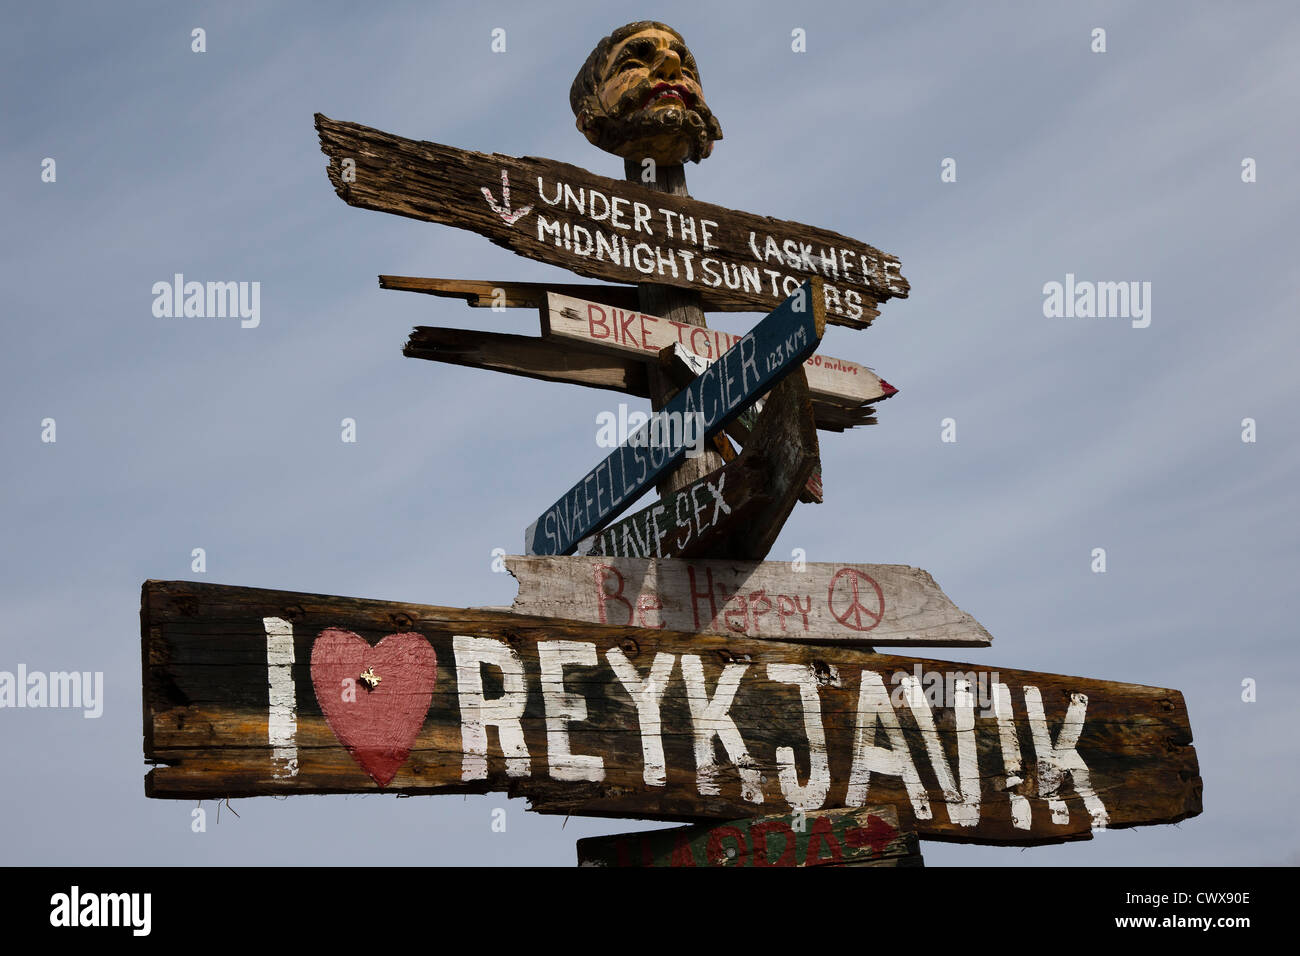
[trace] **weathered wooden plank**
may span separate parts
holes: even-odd
[[[463,300],[473,308],[517,308],[546,309],[548,292],[555,292],[625,309],[637,309],[639,304],[637,287],[606,284],[551,283],[451,279],[379,275],[379,284],[382,289],[414,292]]]
[[[490,332],[434,327],[415,327],[402,351],[405,356],[476,368],[486,369],[546,381],[578,384],[643,396],[649,392],[645,363],[626,360],[617,360],[564,348],[534,337]]]
[[[583,348],[651,361],[665,348],[677,344],[711,363],[740,340],[740,336],[719,330],[693,326],[637,311],[552,292],[547,295],[547,307],[542,313],[542,334],[547,339],[570,343]],[[804,363],[812,399],[852,407],[889,398],[899,391],[866,367],[847,360],[824,356],[818,351]]]
[[[488,370],[541,380],[612,390],[643,398],[650,398],[645,363],[594,353],[579,355],[536,337],[448,328],[420,326],[413,329],[403,350],[405,356]],[[855,409],[813,402],[817,429],[838,432],[859,426],[876,424],[872,406]]]
[[[579,865],[613,867],[775,867],[850,866],[919,867],[924,866],[916,834],[900,829],[896,812],[891,806],[853,809],[803,812],[748,818],[715,825],[700,825],[582,839],[576,842]]]
[[[825,431],[842,432],[852,428],[877,424],[874,406],[865,406],[855,409],[847,409],[825,403],[814,402],[813,407],[817,429]]]
[[[327,173],[338,195],[350,205],[468,229],[516,253],[596,279],[627,283],[652,282],[700,291],[704,309],[769,312],[812,275],[822,277],[828,322],[863,328],[878,314],[877,303],[909,293],[897,259],[871,246],[827,230],[737,211],[593,174],[578,167],[541,158],[484,154],[406,138],[315,114],[322,151],[330,158]]]
[[[718,471],[695,482],[680,491],[663,498],[616,522],[578,543],[576,553],[580,555],[625,555],[667,558],[717,552],[721,541],[734,529],[757,519],[758,515],[771,509],[775,503],[769,479],[777,471],[772,456],[743,451]]]
[[[658,364],[672,382],[683,387],[706,369],[709,364],[704,358],[675,342],[659,351]],[[740,443],[746,441],[763,405],[761,397],[725,426],[726,434],[734,438]],[[821,465],[819,460],[799,496],[799,501],[806,503],[823,503],[823,494]],[[734,452],[729,454],[723,448],[722,459],[729,462],[735,458]],[[730,448],[726,436],[720,435],[715,437]],[[666,497],[661,490],[661,498]],[[805,365],[805,381],[807,376]]]
[[[685,457],[690,443],[711,437],[767,391],[795,371],[804,377],[800,365],[815,349],[824,332],[825,317],[818,291],[819,279],[813,277],[658,410],[618,448],[588,472],[538,517],[525,533],[525,550],[531,554],[570,554],[581,539],[593,535],[635,501],[650,484]]]
[[[517,613],[587,622],[818,643],[838,643],[876,646],[983,647],[992,644],[992,637],[972,616],[955,606],[926,571],[904,565],[723,561],[576,556],[562,557],[506,556],[505,565],[520,585],[512,610]]]
[[[599,554],[658,558],[707,556],[737,560],[763,560],[821,460],[804,371],[800,368],[783,379],[772,392],[744,448],[736,458],[717,471],[578,542],[576,551],[584,555]]]
[[[849,648],[586,624],[489,612],[185,582],[148,582],[142,593],[145,724],[146,794],[186,799],[305,793],[506,793],[527,797],[540,812],[689,821],[736,819],[757,814],[888,805],[922,838],[1026,845],[1088,837],[1101,822],[1112,828],[1176,821],[1201,812],[1201,785],[1183,695],[1166,689],[925,659],[886,656]],[[358,634],[352,669],[382,678],[373,693],[356,682],[351,703],[333,657],[318,652],[323,634]],[[389,635],[417,635],[433,650],[427,661],[382,650]],[[429,704],[418,727],[394,718],[391,711],[427,694]],[[377,755],[396,763],[385,785],[362,764]],[[334,636],[325,646],[347,648]]]

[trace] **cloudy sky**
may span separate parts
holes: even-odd
[[[572,864],[577,837],[633,828],[618,822],[533,816],[511,801],[506,835],[488,827],[499,797],[241,799],[202,835],[190,832],[190,804],[144,799],[140,730],[139,587],[146,578],[176,578],[458,606],[510,604],[514,580],[489,569],[492,548],[518,551],[524,527],[595,459],[595,416],[620,396],[402,358],[400,348],[413,324],[536,333],[535,313],[471,311],[460,302],[378,290],[377,273],[564,282],[565,272],[517,257],[470,233],[347,207],[331,191],[311,121],[313,112],[465,148],[555,158],[621,178],[621,160],[595,150],[574,130],[567,87],[593,43],[618,24],[648,16],[674,25],[690,43],[726,138],[687,178],[697,198],[844,232],[899,256],[913,290],[866,331],[830,328],[822,351],[868,364],[900,389],[873,427],[822,438],[827,503],[796,509],[772,556],[919,565],[995,636],[994,648],[952,656],[986,664],[1174,687],[1186,694],[1204,785],[1205,814],[1180,824],[1110,833],[1086,843],[1026,850],[925,844],[928,864],[1262,864],[1300,861],[1291,812],[1300,793],[1295,696],[1300,439],[1296,413],[1300,16],[1290,4],[614,3],[40,4],[6,8],[0,46],[6,134],[1,142],[3,276],[0,669],[104,671],[106,707],[98,721],[62,710],[0,710],[0,856],[8,863],[331,863],[364,836],[371,862]],[[196,279],[261,282],[261,321],[155,318],[151,286],[179,272]],[[1151,282],[1151,322],[1044,317],[1042,287],[1070,273],[1084,280]],[[709,322],[741,332],[758,316],[727,313]],[[340,442],[341,418],[357,420],[358,442]],[[939,441],[943,418],[956,419],[957,442]],[[206,549],[207,573],[190,572],[194,547]],[[944,157],[956,159],[957,182],[939,181]],[[1106,548],[1107,573],[1091,572],[1093,548]],[[207,52],[191,52],[192,28],[206,29]],[[507,52],[490,51],[493,28],[506,29]],[[806,30],[807,53],[791,52],[792,29]],[[1106,53],[1090,52],[1095,27],[1106,29]],[[1241,181],[1245,157],[1257,161],[1257,183]],[[1242,419],[1256,420],[1257,442],[1242,442]],[[56,420],[57,442],[41,442],[45,418]],[[41,181],[44,158],[56,160],[56,182]]]

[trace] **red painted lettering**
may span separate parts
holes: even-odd
[[[646,611],[662,611],[662,601],[656,595],[642,594],[639,599],[637,607],[638,615],[638,623],[643,627],[658,629],[664,629],[665,625],[662,620],[657,624],[649,624],[646,619]]]
[[[749,828],[753,847],[753,866],[763,866],[792,867],[796,865],[796,841],[794,833],[789,824],[779,819],[756,824]],[[779,834],[783,840],[779,856],[774,860],[770,858],[767,842],[768,834]]]
[[[797,595],[792,597],[795,610],[802,615],[802,627],[806,633],[809,629],[809,616],[811,608],[811,596],[807,596],[805,605],[801,606]]]
[[[814,821],[810,830],[808,845],[805,857],[805,866],[821,860],[821,854],[824,848],[830,851],[830,861],[836,864],[842,863],[842,853],[840,845],[833,832],[831,820],[823,815]]]
[[[621,623],[629,625],[633,623],[633,609],[629,601],[623,597],[624,579],[620,572],[615,568],[601,564],[597,564],[593,567],[600,623],[607,623],[606,605],[610,601],[619,601],[627,610],[627,620]],[[607,590],[606,583],[612,579],[617,580],[617,590],[611,591]]]
[[[721,826],[715,828],[710,832],[707,843],[707,855],[709,862],[714,864],[734,860],[738,861],[746,852],[747,846],[744,832],[732,826]],[[735,844],[733,855],[728,856],[723,845],[724,840],[730,841]]]
[[[633,324],[638,318],[637,313],[634,312],[624,313],[620,321],[622,340],[623,344],[630,344],[635,345],[636,341],[631,330]]]
[[[693,867],[697,865],[692,853],[690,840],[683,832],[679,831],[675,839],[675,843],[670,860],[670,865],[674,867]]]
[[[588,303],[589,336],[594,339],[605,339],[611,335],[604,310],[599,305]],[[603,330],[598,333],[597,328]]]
[[[718,613],[713,593],[713,585],[711,568],[706,568],[707,588],[702,592],[697,589],[696,570],[693,565],[688,565],[689,590],[692,606],[694,625],[697,631],[702,628],[697,598],[707,597],[709,603],[710,613],[704,624],[711,623]]]
[[[652,324],[657,321],[653,316],[640,315],[641,341],[641,346],[644,350],[651,351],[657,351],[651,343],[650,338],[651,333],[647,325],[647,319]]]
[[[728,600],[728,604],[734,600],[739,602],[739,608],[727,607],[724,613],[724,619],[727,629],[739,633],[747,633],[749,623],[748,606],[745,598],[741,593],[736,593]]]
[[[786,625],[785,620],[788,615],[793,615],[797,613],[797,603],[794,598],[789,595],[782,594],[777,597],[778,614],[782,631],[786,631]]]

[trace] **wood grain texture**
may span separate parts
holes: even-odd
[[[405,356],[475,368],[486,369],[539,380],[582,385],[648,397],[649,389],[645,363],[626,360],[617,360],[565,348],[535,337],[491,332],[435,327],[415,327],[402,351]]]
[[[536,337],[451,328],[419,326],[413,329],[402,352],[409,357],[494,371],[540,380],[612,390],[643,398],[650,398],[646,363],[598,353],[580,353]],[[851,409],[814,401],[813,408],[817,429],[839,433],[855,427],[877,424],[873,406]]]
[[[880,646],[987,647],[993,638],[974,618],[953,604],[927,572],[905,565],[811,563],[796,569],[788,562],[768,562],[630,558],[506,556],[504,563],[520,584],[512,609],[517,613],[604,624],[662,627],[674,630],[818,643]]]
[[[678,387],[684,387],[710,365],[704,358],[675,342],[661,350],[658,355],[658,363],[666,378]],[[763,406],[763,399],[761,398],[726,425],[726,435],[714,436],[726,443],[728,435],[741,444],[747,441]],[[820,459],[797,499],[804,503],[823,503],[823,489]],[[734,452],[728,454],[724,448],[722,454],[723,461],[730,462],[737,456]],[[807,377],[807,364],[803,371]]]
[[[379,284],[382,289],[414,292],[464,300],[471,307],[492,309],[495,300],[503,308],[545,309],[547,302],[547,294],[552,292],[627,309],[639,308],[638,287],[607,284],[574,284],[451,279],[379,275]]]
[[[1095,814],[1083,801],[1079,770],[1065,768],[1067,736],[1078,734],[1072,751],[1086,768],[1088,791],[1104,802],[1109,828],[1174,822],[1201,811],[1201,785],[1186,707],[1177,690],[773,641],[592,625],[500,613],[196,583],[149,581],[143,586],[141,611],[144,708],[144,758],[156,765],[145,778],[148,796],[187,799],[318,793],[504,793],[527,797],[539,812],[700,822],[793,811],[791,786],[812,788],[812,736],[824,735],[827,790],[795,797],[805,810],[888,805],[922,838],[1013,844],[1054,842],[1091,836]],[[437,674],[425,722],[387,788],[378,785],[333,736],[314,694],[309,663],[316,637],[331,627],[358,634],[372,645],[393,632],[421,634],[436,652]],[[899,694],[902,677],[916,672],[952,674],[958,668],[977,685],[1007,686],[1011,704],[999,715],[974,711],[970,729],[962,729],[969,706],[956,699],[930,705]],[[295,700],[292,765],[269,741],[268,621],[285,621],[291,642],[286,663]],[[464,722],[484,715],[474,704],[475,682],[501,715],[517,702],[526,767],[508,764],[499,729],[487,726],[482,760],[467,752]],[[867,727],[879,762],[896,740],[896,760],[915,769],[926,809],[916,811],[900,776],[878,771],[860,779]],[[558,779],[574,765],[564,754],[599,757],[599,779]],[[518,688],[508,687],[503,669],[475,661],[490,647],[518,671]],[[885,693],[897,730],[887,733],[871,703]],[[711,732],[732,726],[742,751],[734,757]],[[589,655],[590,664],[553,665],[560,651]],[[941,784],[938,766],[963,781],[961,794]],[[1042,707],[1041,729],[1035,731],[1033,707]],[[1008,734],[1019,755],[1007,759]]]
[[[798,392],[785,392],[798,407],[800,423],[805,410],[808,424],[806,440],[817,446],[803,363],[815,350],[825,330],[825,313],[821,307],[820,280],[814,276],[709,366],[674,393],[663,393],[651,417],[547,507],[525,531],[526,554],[572,554],[580,541],[598,532],[631,505],[649,487],[685,458],[697,441],[704,454],[721,463],[705,440],[720,432],[743,411],[785,379],[798,377]],[[754,553],[727,551],[717,556],[762,559],[772,542],[756,535],[753,540]],[[795,461],[799,448],[772,447],[772,456],[779,461]],[[777,532],[787,513],[772,518]],[[786,418],[795,423],[793,404]]]
[[[579,866],[630,867],[779,867],[850,866],[915,867],[924,866],[916,834],[900,829],[896,812],[891,806],[762,816],[713,825],[701,825],[582,839],[576,842]]]
[[[578,542],[577,553],[661,558],[706,556],[737,560],[761,560],[766,556],[820,461],[817,434],[803,370],[799,367],[770,392],[765,407],[740,454],[721,469]]]
[[[584,169],[546,159],[485,154],[397,136],[315,114],[322,151],[331,159],[326,170],[338,196],[351,205],[470,230],[516,253],[596,279],[626,283],[651,282],[699,291],[703,309],[768,313],[808,277],[824,277],[828,322],[862,329],[878,314],[877,303],[909,293],[896,258],[871,246],[831,231],[733,210],[590,173]],[[518,218],[503,216],[503,173],[512,187],[511,205]],[[352,160],[356,167],[344,177],[343,160]],[[588,208],[593,189],[604,200]]]
[[[646,313],[551,292],[543,316],[543,338],[590,350],[653,361],[662,349],[678,344],[710,363],[739,340],[741,336]],[[863,365],[827,356],[817,352],[804,365],[813,399],[852,408],[892,397],[898,390]]]

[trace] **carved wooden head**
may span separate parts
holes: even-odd
[[[722,138],[721,126],[705,104],[695,61],[678,32],[660,22],[642,21],[625,25],[600,41],[574,79],[569,97],[579,130],[597,147],[628,159],[652,158],[657,164],[680,164],[687,160],[698,162],[711,153],[714,141]]]

